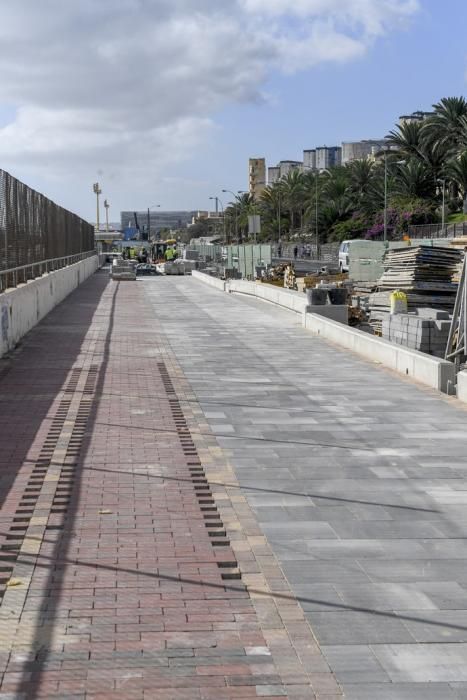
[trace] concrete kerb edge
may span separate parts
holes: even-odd
[[[445,360],[427,355],[418,351],[403,347],[380,338],[321,317],[315,314],[308,314],[304,319],[304,327],[309,330],[315,335],[332,342],[374,362],[378,362],[404,376],[410,377],[423,384],[447,394],[452,390],[455,384],[455,369],[453,364]]]

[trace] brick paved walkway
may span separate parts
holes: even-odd
[[[223,700],[255,697],[334,700],[340,693],[305,618],[242,495],[232,486],[236,478],[213,436],[147,299],[145,283],[112,283],[104,272],[94,276],[32,331],[11,358],[0,362],[0,595],[0,700],[42,698],[92,699]]]

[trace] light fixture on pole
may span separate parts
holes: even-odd
[[[214,200],[215,202],[215,211],[217,217],[218,215],[218,210],[219,200],[217,196],[213,196],[215,197],[209,197],[210,200]]]
[[[155,208],[160,208],[161,204],[155,204],[150,207],[148,207],[147,212],[147,229],[148,241],[149,243],[151,239],[150,226],[150,211]],[[155,238],[157,234],[157,233],[156,229],[155,232]]]
[[[442,230],[444,236],[445,226],[445,190],[446,180],[444,179],[438,179],[437,182],[442,185]]]
[[[391,149],[385,149],[381,152],[384,153],[384,217],[383,221],[384,231],[383,238],[384,242],[387,242],[388,235],[388,165],[387,156],[391,151]],[[401,161],[396,161],[396,165],[400,165],[405,164],[405,160],[399,160]]]
[[[225,245],[226,243],[226,232],[225,217],[224,206],[222,200],[216,196],[217,197],[211,197],[208,199],[217,201],[216,202],[216,214],[218,217],[218,207],[219,203],[221,205],[221,209],[223,222],[223,240]]]
[[[100,218],[99,197],[101,193],[102,195],[102,190],[101,190],[98,182],[93,184],[93,191],[96,195],[97,216],[96,217],[96,230],[99,231],[100,225]]]
[[[109,209],[110,205],[107,199],[104,200],[104,205],[106,213],[106,231],[108,234],[109,230]]]
[[[315,188],[315,224],[316,246],[316,254],[317,260],[319,257],[319,195],[318,191],[319,177],[319,169],[310,166],[303,165],[303,168],[314,172]]]
[[[240,190],[236,195],[233,191],[226,189],[222,189],[222,192],[231,194],[237,201],[234,205],[235,223],[235,236],[238,246],[239,242],[238,219],[238,214],[237,205],[238,205]]]

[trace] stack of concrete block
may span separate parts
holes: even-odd
[[[136,280],[136,273],[134,264],[130,261],[119,259],[115,259],[111,268],[111,276],[113,280],[124,281],[132,281]]]
[[[415,314],[400,314],[388,315],[383,319],[382,332],[383,338],[403,346],[438,357],[444,357],[451,323],[449,313],[426,308],[419,308]]]

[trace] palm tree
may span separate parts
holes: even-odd
[[[429,167],[422,161],[415,158],[412,158],[407,161],[402,163],[397,163],[394,172],[394,183],[392,188],[392,192],[397,195],[409,198],[417,198],[434,199],[436,194],[436,188]]]
[[[399,158],[407,159],[414,157],[420,157],[422,145],[422,126],[421,122],[406,122],[396,126],[396,128],[390,132],[387,138],[388,145],[393,148]]]
[[[457,186],[462,195],[464,203],[464,212],[467,212],[467,151],[463,151],[459,156],[448,163],[446,167],[446,173],[448,176]]]
[[[463,97],[442,98],[439,103],[433,105],[434,114],[426,120],[422,127],[422,137],[431,145],[438,143],[444,146],[449,153],[453,156],[457,154],[462,146],[466,145],[467,129],[467,100]]]
[[[369,159],[354,160],[346,166],[348,172],[349,182],[349,190],[354,197],[357,208],[366,198],[371,189],[375,172],[375,162]]]
[[[302,173],[297,170],[292,170],[280,180],[281,191],[284,204],[284,210],[289,211],[289,232],[295,228],[297,213],[302,218],[304,195],[304,178]]]
[[[287,222],[283,220],[283,210],[284,206],[282,189],[280,181],[266,187],[261,194],[259,203],[262,220],[262,229],[271,239],[280,238],[283,226]]]

